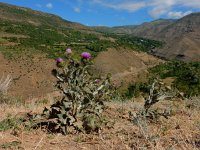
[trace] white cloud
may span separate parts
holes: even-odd
[[[177,7],[176,6],[182,7],[186,7],[188,9],[197,8],[199,7],[200,9],[200,0],[190,0],[190,2],[187,0],[151,0],[153,2],[148,4],[147,3],[147,7],[149,6],[150,7],[150,11],[149,12],[150,16],[154,18],[158,18],[163,15],[167,16],[171,18],[180,18],[186,15],[191,13],[191,11],[184,12],[180,12],[173,10]],[[193,3],[196,3],[196,5],[193,5]]]
[[[75,7],[74,10],[74,12],[79,13],[81,12],[81,9],[79,7]]]
[[[168,17],[177,19],[180,18],[181,18],[187,15],[192,13],[192,11],[183,12],[179,11],[171,11],[168,13]]]
[[[158,7],[156,7],[149,11],[149,15],[154,18],[157,18],[161,16],[162,15],[166,14],[169,10],[168,11],[169,8],[162,6]]]
[[[174,18],[177,17],[183,16],[189,13],[190,11],[183,13],[185,12],[180,12],[176,11],[176,6],[180,7],[178,8],[184,7],[184,8],[189,10],[196,9],[200,9],[200,0],[111,0],[89,0],[96,4],[106,7],[119,10],[124,10],[129,12],[133,12],[139,10],[143,8],[147,8],[149,12],[149,15],[154,18],[158,18],[163,15]]]
[[[184,6],[194,8],[200,9],[200,0],[178,0],[180,1],[179,4],[183,3],[181,4]]]
[[[157,0],[151,0],[151,3],[147,3],[147,7],[150,7],[149,15],[154,18],[157,18],[165,14],[170,11],[171,8],[174,4],[175,6],[176,1],[175,3],[176,0],[159,0],[161,1]]]
[[[143,1],[139,1],[141,2],[137,1],[138,2],[134,1],[124,1],[124,2],[121,0],[119,2],[119,0],[116,2],[112,2],[112,3],[102,0],[93,0],[94,3],[97,3],[103,6],[108,7],[113,9],[124,10],[131,12],[133,12],[142,8],[145,7],[145,2]]]
[[[47,5],[46,3],[46,7],[50,9],[53,8],[53,4],[52,3],[48,3]]]

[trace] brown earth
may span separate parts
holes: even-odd
[[[147,120],[136,120],[132,123],[129,119],[129,110],[135,115],[138,111],[142,109],[143,103],[140,99],[135,99],[134,103],[130,101],[122,103],[118,101],[106,103],[107,108],[104,113],[105,117],[109,119],[110,123],[108,127],[102,129],[100,133],[86,134],[82,133],[76,134],[70,134],[66,136],[59,134],[50,134],[39,129],[37,130],[26,130],[21,124],[12,129],[0,132],[0,149],[6,149],[43,150],[49,149],[56,150],[139,150],[141,149],[158,150],[174,149],[179,150],[196,150],[200,148],[200,127],[199,108],[188,108],[187,105],[193,101],[174,100],[172,101],[164,101],[157,104],[156,108],[167,109],[173,109],[173,116],[167,119],[161,117],[158,121],[152,122],[147,122]],[[25,106],[13,106],[1,105],[0,108],[1,117],[0,121],[7,117],[7,113],[12,113],[12,116],[21,116],[31,111],[33,113],[41,113],[43,108],[50,105],[49,104],[41,105],[43,104],[37,105],[33,103]]]
[[[148,73],[147,69],[153,66],[163,62],[163,61],[157,58],[146,53],[133,51],[134,50],[122,49],[117,49],[119,50],[113,49],[108,49],[108,51],[103,52],[99,54],[95,60],[95,66],[100,74],[106,74],[111,73],[113,78],[113,80],[118,81],[132,82],[139,81],[143,81],[147,78],[144,76]]]

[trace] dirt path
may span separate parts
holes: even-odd
[[[110,49],[107,51],[103,52],[99,54],[95,60],[95,65],[99,73],[105,74],[106,73],[111,73],[114,80],[130,82],[131,81],[135,81],[137,80],[139,75],[141,75],[141,74],[145,76],[146,73],[148,68],[160,63],[163,62],[163,61],[159,59],[147,54],[148,53],[142,53],[129,50],[120,49],[118,50],[114,49]]]

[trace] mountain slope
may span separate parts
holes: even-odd
[[[28,8],[20,7],[3,3],[0,2],[0,19],[6,20],[14,22],[18,22],[27,23],[38,26],[51,26],[59,28],[86,28],[85,26],[78,23],[67,21],[58,16],[51,14],[41,12],[33,10]]]
[[[155,47],[160,45],[159,42],[148,40],[141,38],[134,37],[120,36],[115,34],[109,35],[106,33],[102,33],[96,32],[93,28],[82,25],[78,23],[67,21],[57,16],[25,8],[2,3],[0,3],[0,45],[4,46],[3,50],[0,48],[6,55],[11,56],[13,51],[17,52],[19,54],[25,53],[24,50],[28,53],[32,49],[34,50],[30,53],[41,52],[46,53],[50,58],[54,58],[58,57],[63,56],[61,49],[65,49],[66,47],[70,47],[77,50],[77,56],[83,51],[87,51],[91,52],[93,56],[97,56],[99,52],[106,50],[107,48],[120,47],[127,47],[133,49],[133,50],[146,51]]]

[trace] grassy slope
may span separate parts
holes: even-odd
[[[16,54],[29,53],[38,53],[42,52],[47,54],[49,58],[54,58],[63,55],[63,51],[66,47],[70,47],[77,50],[77,54],[83,51],[89,51],[95,56],[101,51],[105,50],[110,47],[128,47],[137,50],[148,51],[153,48],[158,47],[162,44],[160,42],[135,37],[125,36],[121,36],[113,34],[101,33],[94,31],[90,28],[82,25],[64,20],[57,16],[40,12],[25,8],[17,7],[0,3],[0,9],[1,7],[0,15],[1,21],[0,25],[1,43],[0,50],[3,51],[6,56],[11,57]],[[10,33],[15,35],[8,37],[2,35]],[[27,38],[21,37],[16,37],[16,35],[23,35]]]

